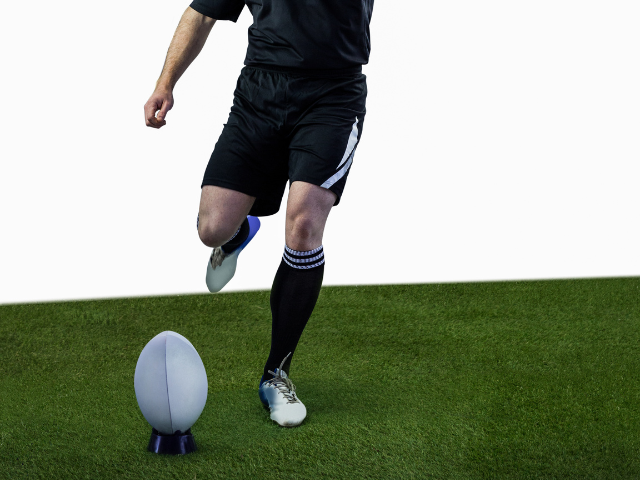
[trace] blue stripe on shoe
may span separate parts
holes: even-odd
[[[262,384],[269,379],[265,380],[264,375],[263,375],[260,380],[259,385],[259,396],[261,401],[264,405],[265,407],[269,407],[268,401],[261,388]],[[278,373],[279,369],[276,368],[275,371],[276,375]]]
[[[259,387],[259,397],[264,406],[268,407],[269,406],[268,401],[266,397],[266,395],[264,395],[263,390],[260,388],[261,386],[264,382],[264,375],[263,375],[260,380]]]
[[[244,249],[256,234],[260,228],[260,221],[258,217],[251,216],[247,216],[248,221],[250,230],[247,238],[237,249],[238,253]]]

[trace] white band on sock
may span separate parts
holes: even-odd
[[[323,264],[325,260],[324,258],[323,245],[310,251],[296,251],[285,245],[285,250],[283,256],[283,260],[290,266],[297,269],[309,269],[317,267]]]

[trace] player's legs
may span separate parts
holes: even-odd
[[[265,379],[270,378],[269,370],[275,371],[287,355],[291,353],[283,367],[284,372],[289,372],[292,357],[298,342],[316,304],[322,283],[324,270],[324,254],[322,244],[322,237],[328,216],[337,196],[329,190],[306,182],[298,181],[292,183],[288,199],[285,231],[286,245],[282,260],[273,283],[270,299],[272,314],[272,333],[271,350],[263,371]]]
[[[243,68],[239,77],[234,95],[234,102],[227,121],[213,151],[203,177],[198,229],[199,235],[204,244],[213,248],[207,267],[206,284],[211,293],[219,292],[234,276],[238,257],[260,228],[259,217],[273,215],[279,210],[288,177],[286,140],[277,129],[287,113],[277,106],[284,96],[286,85],[282,76],[272,77],[255,69]]]
[[[298,398],[289,376],[291,360],[303,331],[315,307],[322,285],[325,262],[322,240],[325,226],[331,208],[339,203],[361,134],[365,114],[366,78],[362,75],[330,80],[292,77],[288,84],[290,104],[300,107],[288,110],[287,120],[292,127],[289,142],[288,174],[291,184],[287,205],[285,238],[286,242],[281,263],[274,279],[270,297],[272,320],[271,349],[264,368],[259,390],[261,401],[270,408],[272,419],[283,426],[297,426],[306,418],[306,408]]]
[[[206,184],[202,188],[199,212],[198,233],[201,240],[205,245],[214,248],[219,247],[227,242],[238,230],[249,213],[256,198],[234,190]]]
[[[325,188],[302,181],[295,181],[291,184],[287,204],[285,233],[286,245],[282,260],[273,282],[270,298],[272,317],[272,333],[270,353],[265,365],[259,391],[262,402],[270,408],[272,419],[283,426],[298,426],[306,416],[306,407],[298,398],[288,376],[291,359],[304,329],[316,304],[322,284],[324,268],[324,256],[322,244],[322,237],[329,213],[337,198],[335,193]]]

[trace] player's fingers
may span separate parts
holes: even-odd
[[[158,120],[158,121],[162,122],[165,118],[167,113],[172,107],[172,103],[169,99],[165,99],[162,104],[160,110],[156,116]]]
[[[157,105],[155,101],[150,101],[146,103],[144,107],[145,115],[145,119],[146,125],[151,127],[158,128],[159,126],[155,116],[155,112],[157,111]]]
[[[166,121],[162,118],[161,118],[159,114],[154,114],[150,121],[155,128],[159,128],[162,126],[166,125]]]

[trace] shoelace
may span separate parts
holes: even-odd
[[[263,383],[271,385],[278,389],[284,396],[287,400],[287,404],[292,403],[299,403],[299,399],[297,399],[295,392],[295,387],[289,378],[282,377],[280,373],[284,364],[287,359],[291,354],[291,351],[285,358],[278,369],[278,374],[270,370],[268,372],[275,376],[273,378]]]
[[[229,254],[225,253],[222,249],[221,247],[216,247],[213,251],[210,260],[211,265],[214,270],[215,270],[215,268],[221,265],[223,261]]]

